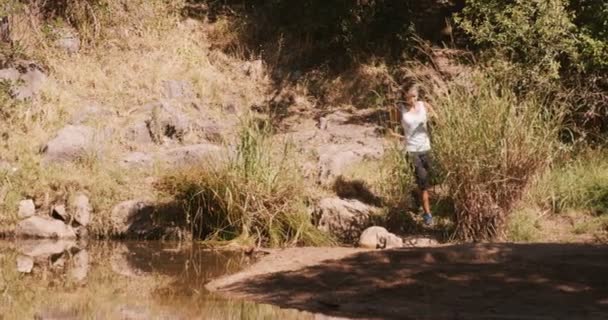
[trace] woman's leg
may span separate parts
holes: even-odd
[[[422,206],[425,214],[426,213],[431,213],[430,202],[429,190],[427,189],[422,189],[421,194],[422,202]]]

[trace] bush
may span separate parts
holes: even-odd
[[[307,197],[302,180],[295,163],[291,157],[291,150],[287,142],[281,150],[272,150],[267,127],[248,123],[240,133],[240,139],[235,154],[223,165],[204,164],[168,175],[159,185],[160,191],[173,197],[184,208],[195,235],[206,240],[230,240],[253,241],[271,246],[294,244],[309,245],[327,244],[331,242],[327,236],[314,227],[306,206]]]
[[[455,237],[462,240],[481,240],[492,239],[504,235],[504,226],[509,212],[521,197],[529,179],[545,168],[551,157],[557,130],[559,115],[546,113],[543,100],[530,98],[519,100],[507,84],[502,83],[489,76],[474,71],[469,82],[457,81],[449,84],[449,89],[445,95],[438,94],[434,99],[437,106],[438,119],[434,131],[433,142],[436,156],[445,176],[445,184],[453,200],[456,212],[455,217]]]

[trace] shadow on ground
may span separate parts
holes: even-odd
[[[342,317],[357,318],[413,319],[608,319],[608,246],[573,244],[490,244],[486,245],[465,245],[431,248],[419,248],[366,252],[292,272],[268,274],[223,288],[230,295],[273,304],[285,308],[292,308]]]

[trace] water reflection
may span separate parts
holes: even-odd
[[[36,241],[0,242],[0,319],[319,319],[323,317],[301,312],[247,302],[222,299],[205,291],[204,284],[214,278],[229,273],[235,272],[252,262],[251,258],[241,253],[208,250],[201,246],[188,244],[151,242],[104,242],[80,243],[73,241],[61,241],[46,240]]]

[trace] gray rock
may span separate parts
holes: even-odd
[[[54,138],[46,144],[42,151],[44,155],[44,160],[48,162],[59,162],[74,161],[89,155],[97,156],[100,150],[99,145],[104,139],[104,134],[96,132],[93,128],[80,125],[68,125],[60,130]]]
[[[77,193],[73,198],[71,202],[71,207],[73,211],[73,217],[75,222],[84,227],[88,226],[90,222],[92,209],[88,196],[82,193]]]
[[[46,81],[47,77],[39,68],[32,64],[25,67],[23,72],[19,72],[19,77],[13,83],[10,90],[13,97],[18,100],[24,100],[33,98],[40,90]],[[10,77],[14,76],[14,72],[9,70],[8,74]]]
[[[31,273],[32,270],[34,265],[34,260],[32,257],[28,256],[27,256],[22,255],[18,256],[16,261],[17,265],[17,271],[21,273]]]
[[[337,198],[325,198],[320,201],[314,213],[317,221],[317,225],[320,230],[330,233],[340,240],[346,243],[355,243],[363,230],[372,224],[372,216],[379,213],[379,208],[371,206],[357,200],[348,200]]]
[[[381,145],[368,146],[359,144],[350,143],[346,144],[327,144],[317,148],[317,153],[319,154],[318,169],[319,175],[318,179],[321,184],[331,184],[337,176],[341,175],[349,168],[362,161],[372,159],[378,159],[381,157],[383,150]]]
[[[152,138],[148,124],[144,121],[140,121],[132,124],[127,128],[126,138],[129,142],[133,142],[140,145],[152,144],[154,142]]]
[[[52,214],[53,218],[63,221],[66,223],[69,223],[71,219],[70,215],[68,214],[66,210],[65,205],[61,204],[62,205],[57,205],[53,206],[52,210]]]
[[[15,68],[8,68],[4,69],[0,69],[0,80],[9,81],[18,81],[20,77],[20,72]]]
[[[159,156],[160,161],[170,166],[175,167],[200,164],[205,161],[216,162],[222,160],[226,152],[225,148],[212,144],[196,144],[198,145],[193,145],[175,148],[162,152]]]
[[[75,241],[71,240],[53,240],[45,239],[43,240],[19,240],[16,244],[17,249],[21,254],[36,258],[44,259],[54,255],[60,254],[71,249],[71,248],[76,247]]]
[[[74,230],[61,221],[44,217],[33,216],[21,221],[17,225],[15,232],[18,237],[35,238],[48,238],[71,239],[76,237]]]
[[[165,139],[175,139],[181,141],[183,137],[189,129],[190,123],[187,115],[176,108],[164,102],[149,106],[150,112],[149,118],[145,121],[153,141],[157,143],[163,143]]]
[[[163,96],[168,99],[190,98],[194,97],[194,91],[190,82],[181,80],[166,80],[162,82],[163,92]]]
[[[34,201],[30,199],[26,199],[28,200],[24,200],[20,201],[19,205],[18,214],[19,218],[22,219],[28,218],[35,215],[36,211]]]
[[[121,165],[131,168],[141,168],[152,167],[154,158],[149,154],[141,152],[131,152],[124,157],[121,161]]]
[[[361,248],[381,249],[398,248],[403,247],[403,240],[399,237],[387,231],[385,228],[377,226],[373,226],[364,230],[360,237],[358,244]]]
[[[81,282],[85,280],[88,274],[89,268],[89,256],[87,250],[81,250],[73,257],[72,264],[71,268],[68,273],[69,278],[76,282]]]
[[[150,204],[144,201],[136,200],[129,200],[117,204],[112,210],[110,219],[111,219],[114,234],[119,235],[125,235],[132,232],[140,231],[144,231],[153,227],[147,219],[151,214],[153,210]]]

